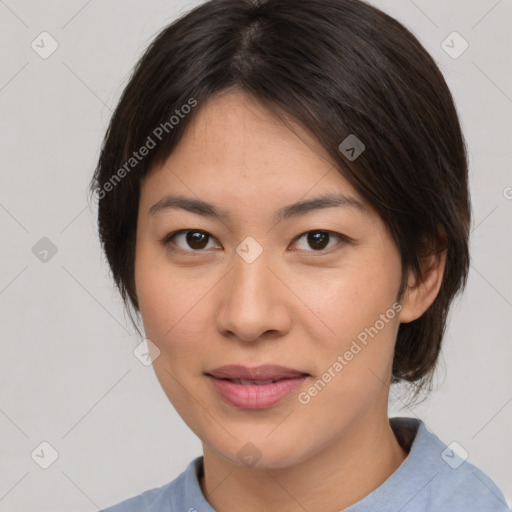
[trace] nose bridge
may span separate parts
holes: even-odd
[[[265,240],[258,236],[259,240],[251,236],[247,236],[236,248],[232,260],[233,267],[232,278],[232,285],[237,293],[248,294],[250,295],[259,293],[261,288],[268,282],[272,274],[267,267],[271,264],[271,254],[269,250],[264,248]]]
[[[268,267],[272,266],[271,257],[254,239],[246,240],[237,247],[233,257],[232,269],[222,290],[221,309],[218,316],[218,328],[225,333],[229,331],[238,338],[247,341],[255,339],[268,330],[281,330],[286,328],[287,323],[285,309],[278,281],[272,272]]]
[[[268,268],[269,260],[267,253],[265,252],[253,259],[246,259],[238,254],[234,257],[233,268],[233,283],[240,292],[245,293],[249,293],[249,295],[258,294],[267,282],[270,272]]]
[[[249,241],[241,244],[237,247],[236,253],[233,257],[233,269],[231,273],[231,278],[227,295],[231,303],[231,307],[235,307],[239,306],[244,309],[250,305],[252,311],[268,307],[267,302],[274,291],[271,281],[272,274],[268,268],[269,263],[269,255],[267,251],[259,250],[255,246],[254,242]]]

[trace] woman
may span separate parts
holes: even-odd
[[[468,243],[470,214],[465,143],[451,94],[437,66],[415,37],[397,21],[360,0],[214,0],[200,5],[160,33],[140,60],[112,117],[92,184],[99,201],[99,232],[113,275],[126,304],[142,317],[150,357],[161,386],[180,415],[202,442],[203,451],[176,480],[110,507],[107,512],[182,510],[195,511],[457,511],[507,511],[504,496],[488,477],[414,418],[387,418],[389,384],[408,381],[418,394],[429,386],[439,353],[451,300],[464,288],[469,264]]]

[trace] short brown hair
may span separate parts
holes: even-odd
[[[128,309],[130,304],[139,311],[134,281],[135,240],[140,184],[149,170],[169,156],[199,109],[190,107],[234,86],[252,96],[278,116],[291,117],[311,132],[326,149],[341,173],[380,215],[400,250],[404,274],[411,269],[421,280],[420,261],[422,255],[446,249],[446,264],[442,285],[434,302],[419,319],[399,326],[392,371],[392,382],[414,382],[417,391],[431,383],[453,297],[465,287],[469,265],[470,206],[466,146],[451,93],[438,67],[414,35],[396,20],[362,0],[213,0],[203,3],[164,29],[153,41],[136,66],[111,119],[90,189],[99,196],[98,217],[100,238],[116,284]],[[340,143],[354,133],[366,147],[355,163],[339,150]],[[133,153],[148,145],[150,137],[156,146],[136,160]],[[407,284],[402,278],[401,297]]]

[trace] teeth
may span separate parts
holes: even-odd
[[[237,379],[232,379],[232,382],[243,385],[262,385],[269,384],[275,382],[274,380],[257,380]]]

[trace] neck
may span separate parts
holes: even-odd
[[[379,422],[365,418],[346,432],[339,439],[311,457],[289,467],[263,469],[255,467],[249,468],[230,463],[204,445],[203,474],[200,482],[203,494],[217,512],[240,510],[247,512],[258,512],[262,510],[268,512],[339,511],[359,501],[378,487],[397,469],[407,456],[407,452],[399,444],[391,428],[386,414]]]

